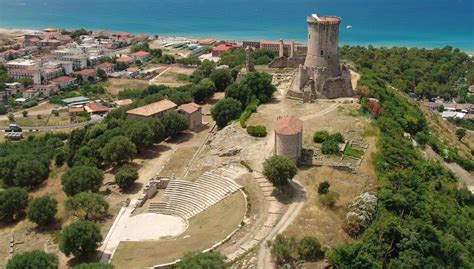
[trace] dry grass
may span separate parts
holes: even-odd
[[[209,247],[216,242],[223,239],[239,225],[243,218],[245,211],[245,201],[243,195],[239,192],[233,194],[214,206],[189,220],[189,227],[187,231],[176,238],[163,239],[158,241],[130,242],[121,242],[116,251],[112,261],[116,269],[128,268],[140,268],[173,261],[181,257],[185,252],[203,250]]]
[[[178,77],[180,75],[191,75],[195,69],[193,68],[188,68],[177,66],[171,66],[170,68],[164,71],[152,80],[151,83],[157,85],[163,85],[171,87],[175,87],[182,86],[190,83],[188,82],[179,80]]]
[[[184,171],[186,167],[186,165],[192,158],[195,153],[199,147],[200,146],[191,146],[189,147],[179,147],[174,153],[171,159],[169,160],[161,171],[159,175],[162,176],[170,176],[174,174],[177,176],[181,176]]]
[[[104,85],[107,91],[107,93],[113,96],[117,96],[119,92],[124,90],[127,89],[144,89],[149,86],[148,81],[144,80],[133,79],[115,78],[109,78],[105,84],[106,85]]]

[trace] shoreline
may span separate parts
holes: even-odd
[[[130,31],[129,33],[136,35],[141,34],[146,34],[151,36],[156,35],[164,39],[180,39],[184,40],[189,39],[201,39],[210,38],[218,40],[222,40],[232,42],[247,40],[271,40],[273,39],[259,38],[232,37],[216,36],[203,34],[193,35],[192,34],[186,35],[178,35],[166,34],[162,35],[157,33],[139,32]],[[394,43],[378,41],[370,42],[346,42],[340,41],[340,46],[348,45],[351,46],[361,46],[366,47],[370,45],[377,48],[390,48],[394,47],[417,48],[431,49],[442,48],[449,45],[456,49],[457,47],[447,43],[443,45],[435,46],[423,46],[404,44],[403,40],[401,43],[394,42]],[[4,27],[0,26],[0,36],[5,35],[12,35],[17,36],[42,31],[42,29],[28,29],[12,27]],[[471,49],[461,49],[459,50],[467,54],[471,57],[474,57],[474,47]],[[94,31],[103,30],[113,32],[121,32],[115,30],[88,28],[83,29]],[[305,44],[307,40],[290,39],[303,44]],[[64,29],[68,30],[81,29],[79,28],[74,28],[74,29],[51,27],[55,29]],[[410,43],[409,41],[405,41],[406,43]]]

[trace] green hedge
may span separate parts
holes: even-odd
[[[267,131],[265,126],[257,125],[255,126],[248,126],[247,129],[247,133],[252,136],[255,137],[264,137],[267,135]]]
[[[252,114],[253,113],[257,111],[257,108],[259,104],[259,102],[258,100],[254,100],[248,105],[247,106],[241,115],[239,119],[240,124],[242,128],[246,128],[246,122],[250,117]]]

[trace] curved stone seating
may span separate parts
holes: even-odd
[[[224,176],[209,172],[205,172],[194,182],[179,180],[170,180],[167,187],[164,192],[165,196],[162,202],[154,203],[150,203],[148,210],[150,212],[169,215],[174,215],[188,219],[200,213],[241,188],[241,187],[231,179]],[[231,174],[232,170],[225,170],[226,173]]]

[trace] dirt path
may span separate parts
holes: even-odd
[[[150,86],[151,85],[153,85],[157,82],[155,81],[159,79],[158,78],[164,74],[172,68],[172,66],[167,67],[164,71],[163,71],[159,74],[149,81]]]
[[[278,223],[271,231],[268,235],[262,242],[259,249],[257,264],[257,268],[267,269],[268,268],[274,268],[274,264],[272,262],[271,252],[269,247],[267,245],[267,241],[272,240],[276,237],[277,234],[284,232],[287,227],[294,221],[303,207],[307,198],[307,194],[302,184],[295,180],[292,183],[292,187],[295,191],[295,196],[293,199],[293,203],[289,206],[287,210]]]
[[[302,121],[306,121],[312,119],[323,116],[335,110],[340,104],[338,103],[334,103],[334,104],[327,108],[315,114],[308,115],[300,118]]]

